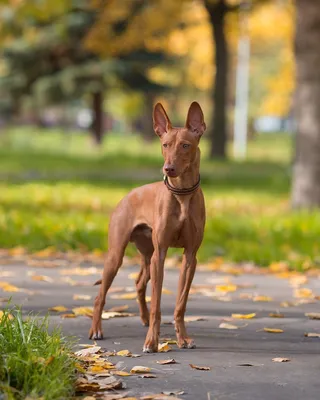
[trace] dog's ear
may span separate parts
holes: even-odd
[[[200,106],[197,102],[193,102],[190,106],[189,109],[186,122],[186,128],[188,128],[191,132],[195,134],[196,137],[200,138],[206,129],[206,125],[204,121],[204,116],[202,110]]]
[[[170,129],[171,129],[171,123],[167,114],[164,108],[161,103],[157,103],[154,108],[153,115],[153,125],[155,133],[160,137]]]

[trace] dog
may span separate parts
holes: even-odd
[[[141,256],[141,268],[136,283],[137,295],[142,323],[149,327],[143,348],[145,353],[157,352],[161,319],[160,305],[166,254],[169,247],[183,248],[184,250],[178,286],[174,317],[177,343],[180,348],[195,348],[195,343],[187,334],[184,319],[188,296],[197,264],[196,254],[202,242],[205,224],[205,207],[204,198],[200,185],[200,156],[199,141],[206,128],[202,109],[196,101],[189,106],[185,127],[173,127],[163,106],[158,102],[153,109],[153,126],[162,146],[164,181],[148,184],[133,190],[121,200],[110,218],[108,241],[108,248],[103,271],[99,293],[95,300],[92,324],[88,338],[98,340],[103,338],[101,319],[106,295],[121,265],[126,247],[130,241],[135,244]],[[147,284],[151,276],[151,304],[149,313],[145,298]]]

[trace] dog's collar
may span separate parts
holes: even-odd
[[[199,174],[199,178],[196,184],[193,186],[189,188],[182,188],[180,189],[175,187],[169,184],[168,178],[165,174],[164,179],[164,183],[166,186],[173,194],[178,195],[187,195],[191,194],[197,190],[200,185],[200,176]]]

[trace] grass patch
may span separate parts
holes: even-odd
[[[75,371],[75,367],[73,359],[68,355],[71,350],[70,346],[61,336],[58,330],[48,333],[48,321],[29,316],[26,320],[22,319],[21,311],[17,309],[11,310],[6,309],[0,319],[0,392],[5,394],[8,400],[15,399],[24,399],[28,396],[35,398],[41,397],[47,400],[65,399],[71,397],[74,391]]]
[[[53,131],[36,131],[31,133],[18,128],[0,140],[0,174],[3,178],[0,188],[0,247],[10,248],[20,245],[31,251],[53,246],[60,250],[77,249],[89,250],[106,249],[109,217],[119,200],[134,187],[161,179],[162,158],[157,140],[146,145],[139,136],[119,135],[108,135],[101,150],[88,146],[88,137],[83,134],[66,135]],[[199,252],[199,261],[207,261],[217,256],[233,261],[251,261],[260,265],[267,265],[274,261],[287,260],[293,269],[319,265],[318,229],[320,221],[320,212],[291,212],[289,196],[291,175],[292,138],[288,135],[262,135],[249,142],[248,159],[244,162],[231,161],[225,162],[213,162],[207,159],[208,143],[205,139],[201,143],[203,156],[201,165],[202,187],[206,198],[207,222],[203,244]],[[132,255],[136,253],[131,246],[126,254]]]

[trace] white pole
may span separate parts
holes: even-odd
[[[241,38],[239,39],[238,48],[238,59],[236,75],[236,96],[235,107],[234,130],[234,136],[233,147],[234,157],[240,159],[245,159],[247,151],[247,142],[248,120],[248,101],[249,79],[250,55],[250,39],[247,30],[247,15],[244,15],[243,26],[244,31]],[[248,11],[243,11],[247,14]]]

